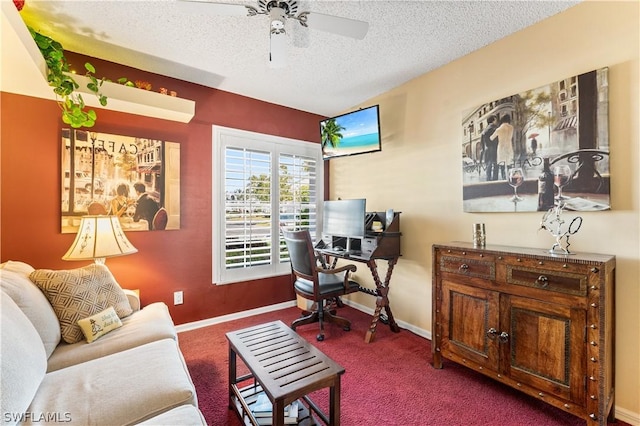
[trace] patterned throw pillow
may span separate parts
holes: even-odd
[[[79,320],[78,323],[88,343],[91,343],[105,334],[122,326],[122,323],[120,319],[117,315],[113,307],[110,307],[103,311],[90,317]]]
[[[83,334],[77,322],[81,319],[91,316],[112,306],[120,319],[132,314],[132,309],[125,294],[107,267],[101,264],[92,264],[85,267],[72,270],[52,270],[42,269],[33,271],[29,277],[45,294],[53,307],[60,323],[62,339],[68,343],[74,343],[83,339]]]

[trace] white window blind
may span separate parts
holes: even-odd
[[[290,273],[289,261],[279,230],[280,222],[288,228],[309,229],[314,237],[316,233],[316,220],[322,198],[323,171],[320,148],[318,144],[214,126],[213,139],[213,227],[213,275],[215,283],[228,283]]]
[[[305,156],[281,153],[279,157],[279,183],[280,187],[279,198],[280,223],[288,228],[303,229],[309,229],[311,235],[315,237],[317,226],[318,198],[322,200],[322,196],[318,197],[317,184],[318,167],[323,165],[315,158]],[[283,239],[280,237],[280,260],[287,263],[289,259]]]
[[[267,264],[271,262],[270,246],[271,238],[271,184],[272,156],[270,152],[230,147],[225,148],[225,206],[224,229],[225,246],[224,251],[225,268],[244,268]]]

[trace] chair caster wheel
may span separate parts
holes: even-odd
[[[347,326],[343,327],[343,330],[346,331],[350,331],[350,326]]]
[[[318,342],[319,341],[323,341],[324,339],[324,335],[320,334],[318,334],[316,338]]]

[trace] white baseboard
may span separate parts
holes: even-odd
[[[188,331],[237,319],[296,306],[296,300],[290,301],[249,310],[221,316],[194,322],[178,325],[176,329],[178,333]],[[640,426],[640,414],[615,406],[615,418],[634,426]],[[431,340],[431,332],[420,328],[405,322],[396,320],[398,326],[426,339]],[[373,315],[374,309],[351,301],[343,298],[343,302],[347,305],[370,315]]]
[[[178,333],[188,331],[233,320],[247,317],[263,313],[270,312],[296,306],[296,301],[290,301],[249,310],[221,316],[179,325],[175,327]],[[431,332],[417,327],[411,324],[401,321],[396,321],[399,327],[406,329],[424,338],[431,340]],[[374,309],[368,307],[345,299],[342,300],[346,305],[373,316]]]
[[[624,422],[634,426],[640,426],[640,413],[635,413],[625,409],[616,406],[615,411],[615,415],[616,419]]]
[[[399,327],[410,331],[417,335],[427,339],[431,341],[431,332],[427,330],[419,328],[414,325],[407,323],[403,321],[395,320]],[[347,299],[343,299],[344,304],[368,314],[373,316],[374,309],[351,301]]]
[[[192,330],[229,321],[252,316],[260,314],[283,309],[296,306],[296,300],[293,301],[285,302],[273,305],[266,306],[249,310],[207,319],[183,324],[176,326],[176,329],[178,333]]]

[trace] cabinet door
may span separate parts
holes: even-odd
[[[445,357],[453,354],[473,362],[480,366],[495,371],[498,365],[498,349],[494,331],[498,329],[499,301],[499,294],[485,289],[468,286],[443,277],[442,284],[442,353]]]
[[[586,314],[584,310],[576,307],[554,304],[528,298],[504,294],[501,303],[501,330],[508,330],[508,340],[503,343],[501,350],[501,370],[514,380],[531,385],[540,390],[542,398],[546,394],[553,395],[580,405],[584,404],[585,388],[585,323]]]

